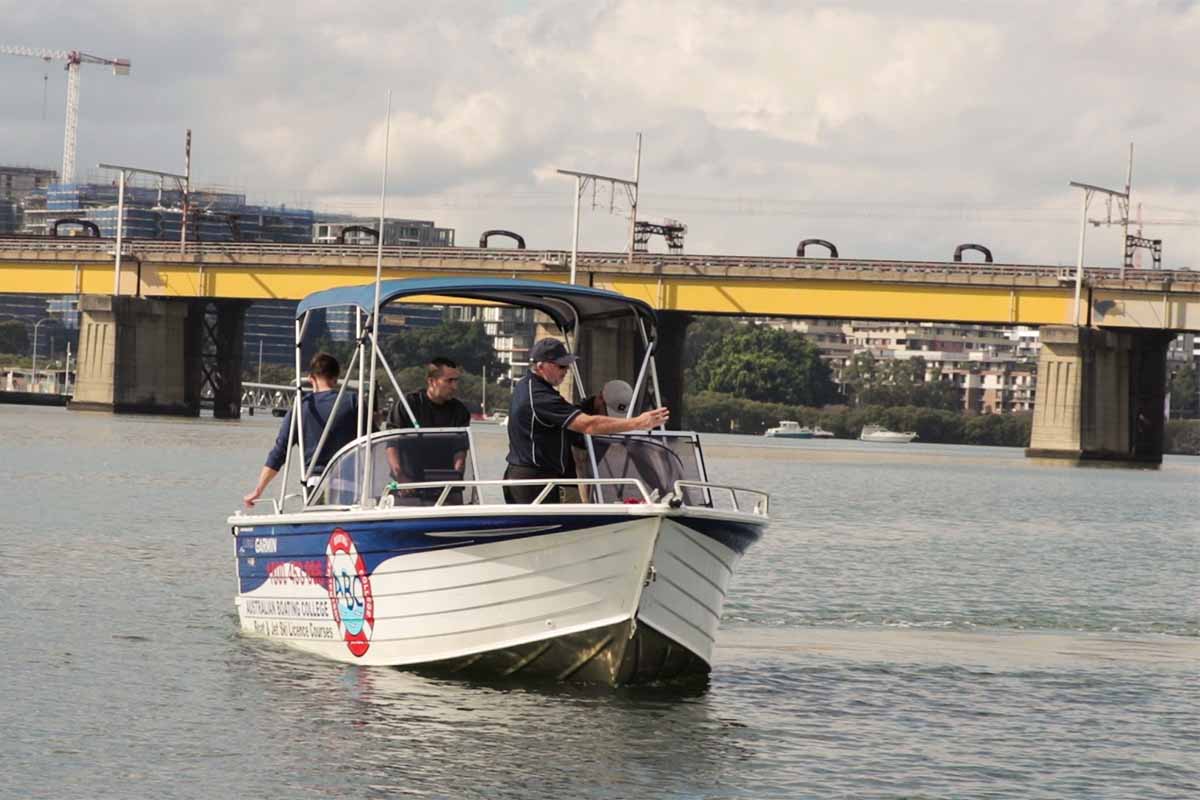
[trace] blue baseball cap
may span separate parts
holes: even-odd
[[[544,338],[535,343],[529,352],[529,359],[530,363],[545,362],[552,362],[560,366],[567,366],[576,361],[578,357],[569,353],[561,340],[553,338]]]

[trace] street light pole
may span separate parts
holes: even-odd
[[[119,172],[117,221],[116,230],[116,249],[114,261],[114,281],[113,294],[119,297],[121,288],[121,277],[122,251],[124,239],[124,203],[125,191],[128,179],[137,174],[156,176],[160,179],[168,178],[176,180],[182,192],[186,191],[185,187],[191,179],[187,176],[135,167],[104,163],[100,163],[97,168]],[[140,296],[140,283],[132,294]]]
[[[1081,216],[1081,226],[1077,257],[1072,325],[1079,325],[1083,276],[1084,247],[1086,235],[1086,227],[1088,223],[1087,214],[1088,207],[1094,194],[1104,194],[1124,202],[1126,209],[1126,217],[1129,198],[1128,191],[1123,192],[1080,182],[1071,181],[1068,185],[1083,190],[1083,198]]]
[[[261,384],[262,382],[262,374],[263,346],[263,337],[260,335],[258,359],[258,365],[257,382]]]
[[[560,169],[556,170],[558,174],[575,178],[572,238],[569,271],[569,280],[572,285],[576,283],[579,231],[580,199],[590,182],[595,189],[596,184],[601,182],[610,184],[614,194],[612,204],[615,209],[615,190],[619,186],[625,189],[631,209],[630,246],[629,260],[632,261],[636,236],[636,220],[639,186],[641,143],[641,133],[637,138],[637,150],[635,158],[634,179],[630,180],[594,173]]]
[[[31,370],[32,374],[31,383],[31,388],[37,384],[37,349],[38,329],[43,322],[50,321],[54,321],[54,318],[46,317],[35,321],[32,351],[32,365]]]

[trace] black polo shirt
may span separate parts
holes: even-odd
[[[568,476],[572,459],[570,448],[573,434],[566,428],[571,420],[582,412],[579,408],[567,402],[552,385],[532,371],[519,381],[513,389],[507,428],[510,443],[507,464],[540,469],[549,475]]]
[[[422,389],[410,393],[405,396],[419,426],[423,428],[457,428],[470,426],[470,411],[458,398],[452,398],[441,404],[435,404],[430,400],[426,391]],[[388,429],[411,428],[412,424],[403,404],[398,399],[393,405],[388,417]]]

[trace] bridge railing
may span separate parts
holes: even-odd
[[[861,273],[980,275],[1074,279],[1074,267],[1038,265],[863,259],[840,259],[696,254],[638,254],[631,260],[626,252],[584,251],[577,255],[583,267],[637,270],[646,266],[714,271],[754,268],[785,272],[798,270]],[[377,251],[374,245],[279,243],[189,242],[184,253],[177,242],[135,239],[126,241],[122,254],[141,259],[194,259],[198,261],[232,259],[242,263],[269,263],[276,258],[374,259]],[[481,248],[384,246],[382,255],[387,259],[488,264],[518,261],[550,267],[566,267],[570,253],[562,250],[526,250]],[[111,239],[0,236],[0,250],[90,253],[115,256],[115,242]],[[1200,274],[1193,270],[1139,270],[1126,273],[1126,278],[1195,282]],[[1118,267],[1085,267],[1085,276],[1097,279],[1116,279],[1121,274]]]

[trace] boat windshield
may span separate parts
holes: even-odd
[[[597,478],[637,478],[651,491],[657,490],[661,497],[675,490],[676,480],[706,482],[702,455],[696,434],[665,431],[645,433],[591,436]],[[595,502],[621,502],[638,497],[635,487],[630,485],[603,485],[591,487],[593,492],[599,494]],[[712,506],[711,499],[703,489],[684,487],[684,501],[691,506]]]
[[[475,480],[475,472],[471,437],[468,429],[404,429],[376,434],[359,440],[343,449],[331,462],[316,490],[308,502],[309,506],[344,506],[356,504],[360,501],[368,453],[371,460],[369,498],[382,498],[384,506],[434,506],[446,490],[442,505],[474,504],[480,502],[475,487],[413,486],[413,484],[444,484],[448,482]]]

